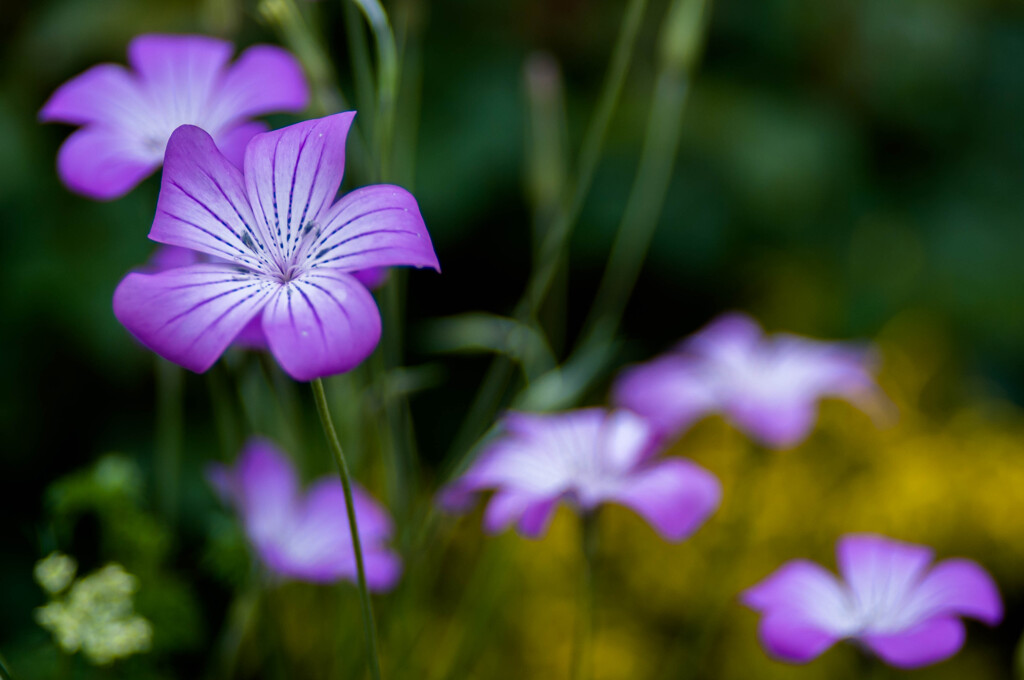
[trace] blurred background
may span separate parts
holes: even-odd
[[[600,546],[597,678],[861,678],[853,648],[842,645],[804,668],[772,663],[757,646],[755,615],[736,604],[735,595],[792,557],[809,557],[834,568],[834,540],[847,531],[875,531],[978,560],[995,575],[1008,605],[1006,621],[994,630],[971,624],[965,650],[951,661],[913,674],[921,678],[1014,678],[1014,652],[1024,621],[1024,385],[1024,4],[1007,0],[716,0],[682,118],[680,147],[656,231],[605,370],[575,401],[599,405],[618,366],[647,359],[725,310],[746,309],[772,330],[877,341],[882,359],[881,384],[900,409],[897,422],[881,430],[847,404],[826,404],[818,430],[804,446],[763,460],[753,481],[740,482],[751,455],[743,437],[715,418],[701,422],[673,448],[719,474],[726,489],[723,510],[690,541],[670,547],[625,510],[606,512]],[[18,678],[59,677],[57,649],[32,614],[47,598],[32,578],[33,564],[55,549],[74,554],[84,572],[116,560],[140,578],[136,606],[154,625],[153,651],[99,670],[78,658],[71,662],[73,677],[174,678],[187,677],[360,678],[361,643],[354,589],[287,584],[253,596],[251,562],[236,523],[212,496],[202,473],[209,460],[232,460],[246,435],[267,434],[295,454],[307,479],[332,471],[308,394],[259,356],[233,351],[207,376],[171,372],[131,340],[110,312],[113,287],[154,250],[146,238],[160,185],[156,175],[122,200],[99,204],[67,192],[55,174],[56,151],[70,129],[36,122],[37,111],[58,85],[99,61],[124,62],[127,41],[144,32],[200,32],[232,39],[238,46],[282,40],[259,6],[244,0],[44,0],[6,3],[0,25],[0,304],[0,355],[7,357],[1,395],[0,649]],[[408,574],[397,592],[377,599],[388,674],[405,678],[557,678],[567,674],[579,565],[575,518],[563,508],[544,541],[482,537],[479,514],[445,519],[425,547],[415,526],[452,461],[462,421],[492,360],[486,353],[453,352],[476,341],[435,320],[474,311],[511,315],[531,270],[538,197],[563,185],[558,168],[577,156],[623,17],[623,3],[603,0],[397,0],[387,5],[406,45],[396,144],[403,148],[396,174],[418,199],[444,270],[395,276],[381,296],[394,360],[383,379],[362,370],[328,384],[359,477],[395,514]],[[583,326],[637,172],[658,65],[657,37],[668,4],[650,0],[618,109],[544,315],[553,353],[561,360]],[[340,2],[302,3],[345,92],[353,89]],[[393,474],[383,429],[396,418],[414,426],[415,443],[396,447],[415,460],[412,478]],[[160,447],[182,451],[171,504],[161,503]],[[554,160],[537,159],[538,118],[553,101]],[[745,540],[724,550],[722,530],[739,515]],[[158,397],[168,380],[182,391],[178,402]],[[380,405],[393,393],[404,399],[396,414]],[[517,389],[512,377],[500,405]]]

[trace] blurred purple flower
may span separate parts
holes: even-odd
[[[309,380],[350,370],[372,353],[381,333],[380,316],[371,294],[351,273],[376,267],[407,265],[440,269],[415,199],[401,187],[380,184],[357,189],[334,202],[343,175],[345,140],[354,112],[346,112],[254,136],[245,150],[244,175],[217,150],[210,135],[195,126],[183,126],[174,132],[168,145],[156,217],[149,235],[156,242],[192,249],[219,259],[149,274],[129,273],[114,292],[114,313],[124,326],[152,351],[193,371],[206,371],[250,323],[258,319],[269,348],[284,370],[297,380]]]
[[[327,583],[342,580],[357,581],[357,574],[342,485],[336,478],[330,477],[317,481],[302,495],[289,459],[269,442],[255,438],[247,443],[234,467],[213,464],[208,470],[208,478],[224,502],[232,506],[240,516],[247,536],[261,560],[270,571],[282,577],[316,583]],[[385,509],[360,487],[354,485],[353,493],[368,585],[374,591],[387,591],[397,584],[402,571],[400,558],[385,545],[393,532],[391,521]]]
[[[938,662],[953,656],[964,643],[965,631],[960,615],[994,625],[1002,621],[1003,607],[996,585],[986,571],[972,560],[947,558],[928,569],[933,559],[932,549],[871,534],[853,534],[842,537],[837,546],[837,556],[842,582],[814,562],[794,559],[742,595],[743,604],[762,613],[759,636],[769,654],[787,662],[804,663],[815,658],[840,639],[855,639],[887,663],[900,668],[913,668]]]
[[[288,52],[275,46],[258,45],[245,50],[234,64],[227,65],[234,48],[230,42],[194,35],[141,35],[128,44],[128,59],[133,71],[116,64],[101,64],[88,70],[59,87],[40,111],[40,119],[84,126],[69,137],[58,154],[58,172],[70,189],[95,199],[110,200],[124,195],[161,165],[168,140],[175,129],[186,123],[206,129],[226,156],[240,168],[245,147],[252,135],[267,130],[265,123],[250,121],[251,117],[278,111],[302,111],[310,96],[300,63]]]
[[[766,336],[756,322],[746,315],[734,313],[720,317],[667,354],[625,371],[613,386],[613,403],[644,416],[665,436],[675,436],[706,415],[718,412],[767,447],[790,448],[804,439],[814,426],[819,399],[838,396],[870,412],[886,402],[873,378],[873,355],[869,348],[844,343],[819,341],[784,333]]]
[[[535,539],[543,535],[558,503],[564,499],[586,514],[603,503],[616,503],[629,507],[647,520],[666,540],[679,541],[693,533],[718,506],[721,493],[719,482],[711,473],[691,462],[676,458],[651,461],[655,444],[652,431],[642,419],[627,411],[609,412],[600,407],[547,415],[513,412],[501,421],[505,434],[487,446],[469,470],[442,492],[440,504],[450,510],[463,510],[471,505],[477,492],[496,490],[487,507],[484,523],[487,532],[500,532],[516,521],[521,534]]]

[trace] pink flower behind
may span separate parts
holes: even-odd
[[[441,504],[451,510],[466,509],[480,492],[494,490],[485,515],[485,529],[497,533],[516,522],[521,533],[534,539],[543,535],[557,505],[564,500],[586,514],[604,503],[615,503],[629,507],[647,520],[666,540],[679,541],[693,533],[718,506],[721,494],[719,482],[711,473],[691,462],[676,458],[650,461],[655,442],[652,431],[642,419],[627,411],[609,412],[599,407],[556,414],[509,413],[502,422],[505,433],[485,448],[467,472],[441,493]]]
[[[986,571],[972,560],[946,559],[930,567],[934,555],[929,548],[870,534],[850,534],[840,540],[836,550],[842,581],[812,561],[796,560],[786,564],[762,582],[742,593],[743,604],[761,613],[760,634],[762,644],[771,655],[787,662],[806,663],[843,638],[857,640],[888,664],[905,669],[934,664],[954,655],[962,646],[966,633],[960,616],[977,619],[993,626],[1002,620],[1003,606],[996,585]]]
[[[209,469],[208,478],[224,502],[232,506],[240,516],[247,536],[263,564],[272,572],[281,577],[316,583],[328,583],[340,580],[356,581],[357,574],[342,485],[333,476],[315,482],[305,494],[301,493],[292,467],[286,456],[267,441],[255,439],[246,444],[234,468],[216,464]],[[401,561],[386,545],[393,531],[388,513],[368,494],[356,485],[353,489],[356,513],[369,588],[379,591],[391,590],[397,583],[401,574]]]
[[[132,40],[127,51],[132,70],[113,64],[97,65],[59,87],[40,111],[40,119],[83,126],[62,145],[58,158],[58,172],[70,189],[95,199],[110,200],[124,195],[162,164],[167,142],[175,129],[184,124],[197,125],[212,135],[221,151],[237,166],[241,166],[245,146],[252,136],[267,129],[265,124],[249,120],[254,116],[280,111],[301,111],[308,104],[309,92],[300,64],[289,52],[275,46],[259,45],[246,49],[235,63],[227,65],[234,48],[229,42],[197,35],[143,35]]]
[[[167,359],[199,373],[208,369],[241,333],[258,323],[273,356],[293,379],[305,381],[351,370],[372,352],[380,338],[381,319],[372,295],[352,274],[361,270],[401,265],[440,268],[415,198],[399,186],[377,185],[360,188],[335,201],[344,170],[346,137],[355,113],[347,112],[256,135],[245,149],[244,174],[219,152],[208,134],[192,125],[177,129],[168,144],[156,216],[149,236],[153,241],[201,252],[209,261],[150,274],[138,272],[127,275],[114,293],[114,313],[124,326],[145,345]]]
[[[779,449],[795,446],[811,432],[816,418],[818,401],[827,397],[840,397],[868,411],[885,402],[874,380],[872,355],[868,348],[843,343],[825,342],[783,333],[766,336],[756,322],[746,315],[728,314],[716,320],[667,354],[625,371],[613,387],[613,402],[648,418],[666,437],[678,435],[700,418],[717,412],[766,446]]]

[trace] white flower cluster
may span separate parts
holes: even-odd
[[[59,553],[54,553],[36,564],[35,578],[55,599],[36,610],[36,621],[51,633],[63,651],[70,654],[81,651],[90,662],[97,665],[106,665],[117,659],[150,650],[153,635],[152,626],[148,620],[134,613],[132,597],[138,586],[137,580],[120,565],[112,563],[71,583],[76,567],[74,559]],[[56,597],[70,585],[64,597]]]

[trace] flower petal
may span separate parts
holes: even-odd
[[[255,271],[270,273],[273,269],[269,261],[264,235],[256,230],[256,222],[248,202],[241,173],[217,148],[209,134],[196,126],[186,125],[176,129],[167,145],[160,193],[156,213],[149,237],[158,242],[188,248],[237,263]]]
[[[255,438],[248,441],[233,468],[221,465],[210,466],[208,477],[221,498],[235,507],[242,519],[250,538],[255,544],[272,541],[288,533],[291,516],[297,503],[298,483],[290,461],[271,443],[262,439]]]
[[[128,46],[128,61],[138,73],[140,83],[154,103],[156,110],[164,114],[168,123],[199,123],[207,111],[211,95],[216,91],[216,85],[234,49],[230,42],[199,35],[173,35],[147,34],[134,38]]]
[[[260,310],[278,286],[267,279],[230,265],[205,263],[150,274],[130,273],[120,284],[114,294],[113,304],[115,317],[144,344],[158,354],[193,371],[203,372],[211,366],[243,328]]]
[[[324,225],[325,214],[337,194],[344,173],[346,137],[355,113],[346,112],[301,123],[255,136],[246,148],[244,163],[245,182],[250,203],[280,261],[290,260],[303,241],[305,235]]]
[[[628,409],[646,418],[658,432],[665,436],[674,436],[683,432],[695,422],[718,406],[714,396],[707,388],[691,359],[675,355],[668,355],[626,370],[616,382],[613,389],[613,403],[618,407]]]
[[[809,622],[837,637],[842,637],[857,630],[859,623],[846,590],[832,574],[817,564],[806,560],[794,560],[781,567],[761,582],[743,592],[740,598],[744,605],[767,614],[784,611],[788,612],[795,618]]]
[[[347,509],[343,489],[339,480],[328,476],[309,487],[299,520],[301,524],[307,524],[328,528],[335,534],[343,537],[348,542],[350,538]],[[378,544],[387,539],[392,533],[392,523],[387,511],[369,494],[357,485],[353,485],[353,498],[359,534],[365,545]]]
[[[518,526],[521,534],[526,537],[535,539],[543,536],[546,532],[559,502],[560,497],[555,497],[536,501],[527,507],[520,517]]]
[[[691,462],[679,459],[667,459],[628,477],[622,490],[609,498],[629,507],[647,520],[667,541],[681,541],[698,529],[718,506],[721,498],[721,485],[713,474]]]
[[[964,559],[947,559],[938,563],[916,588],[908,607],[921,611],[921,619],[938,614],[957,614],[977,619],[991,625],[999,624],[1003,615],[1003,605],[997,586],[990,575],[977,563]]]
[[[773,657],[783,661],[800,664],[806,663],[820,655],[835,643],[839,638],[816,624],[786,610],[781,610],[764,616],[759,625],[759,636],[766,651]]]
[[[350,273],[365,286],[370,290],[374,290],[384,285],[389,277],[389,268],[385,267],[370,267],[372,268],[354,271]]]
[[[392,590],[398,583],[401,577],[403,569],[400,557],[394,551],[378,548],[372,548],[365,551],[364,556],[364,566],[368,588],[375,592],[386,592]],[[353,580],[357,579],[353,575]]]
[[[300,111],[307,106],[309,99],[309,90],[301,65],[291,53],[279,47],[268,45],[256,45],[245,50],[229,68],[218,84],[215,92],[211,117],[227,122],[279,111]]]
[[[602,429],[594,442],[601,460],[605,463],[608,470],[626,474],[644,460],[657,452],[657,439],[653,430],[645,419],[628,410],[618,410],[607,415],[603,421]]]
[[[244,166],[244,155],[247,144],[255,135],[266,132],[269,128],[267,124],[260,121],[250,121],[233,126],[218,134],[216,140],[217,147],[230,162],[237,168],[241,170]]]
[[[402,265],[440,269],[438,261],[417,204],[412,195],[400,187],[389,185],[374,185],[355,190],[346,195],[334,206],[326,217],[322,234],[307,251],[313,265],[336,267],[346,270],[360,270],[370,268]]]
[[[519,519],[526,510],[539,500],[545,499],[515,489],[497,490],[487,505],[484,517],[484,530],[488,533],[499,533],[505,529],[511,524]]]
[[[297,380],[306,381],[351,370],[371,354],[379,339],[381,331],[380,315],[370,292],[348,274],[331,270],[316,270],[283,285],[268,305],[263,316],[263,326],[271,351],[286,372]]]
[[[861,637],[862,642],[866,645],[888,664],[901,668],[915,668],[936,663],[952,656],[962,647],[966,635],[963,623],[958,619],[951,617],[937,617],[925,621],[904,632],[887,635],[867,635]]]
[[[55,121],[81,125],[97,123],[134,129],[144,128],[147,109],[144,98],[132,74],[122,66],[113,64],[102,64],[91,68],[60,86],[41,109],[39,116],[42,121]]]
[[[886,612],[895,615],[904,611],[903,603],[911,594],[933,557],[932,549],[926,547],[894,540],[883,536],[871,534],[850,534],[841,538],[837,545],[837,559],[841,575],[849,586],[853,597],[863,611]]]
[[[91,126],[73,132],[60,148],[57,162],[58,172],[63,182],[73,191],[97,200],[112,200],[125,195],[156,169],[160,163],[158,157],[144,153],[119,131],[107,127]]]
[[[817,415],[816,395],[810,395],[794,397],[785,394],[769,395],[745,395],[741,393],[725,405],[726,416],[739,428],[768,448],[777,449],[787,449],[795,446],[808,436],[814,425]]]

